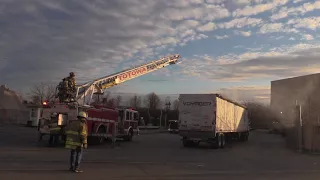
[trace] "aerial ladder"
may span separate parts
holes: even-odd
[[[165,67],[169,65],[177,64],[180,57],[179,53],[174,55],[170,55],[157,60],[146,63],[136,67],[130,68],[120,72],[116,73],[100,78],[94,80],[83,84],[78,86],[77,85],[76,100],[77,104],[81,106],[90,106],[94,94],[103,94],[103,91],[108,88],[112,87],[125,82],[143,75],[147,74]]]

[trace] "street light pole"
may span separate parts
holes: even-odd
[[[167,119],[168,113],[170,109],[171,104],[170,101],[164,105],[166,105],[166,110],[165,123],[165,128],[167,128]]]

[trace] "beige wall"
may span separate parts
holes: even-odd
[[[320,121],[320,74],[315,74],[293,78],[275,81],[271,81],[271,108],[275,114],[279,116],[284,124],[289,126],[293,124],[294,115],[293,111],[296,103],[296,100],[302,107],[302,114],[304,123],[309,124],[318,124],[318,118]]]
[[[294,110],[296,102],[301,105],[303,126],[303,145],[304,149],[312,151],[320,151],[320,132],[319,128],[320,124],[320,74],[313,74],[311,75],[304,76],[275,81],[271,81],[271,108],[278,116],[289,132],[287,138],[287,144],[291,146],[295,146],[297,141],[296,132],[298,128],[292,128],[295,124],[295,115]]]

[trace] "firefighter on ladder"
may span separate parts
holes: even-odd
[[[57,123],[58,119],[58,115],[57,113],[53,113],[50,117],[55,119],[50,125],[49,123],[50,137],[49,142],[49,146],[54,147],[52,146],[57,146],[59,143],[59,139],[61,131],[61,127],[57,125],[59,124]]]
[[[69,101],[73,101],[75,99],[76,89],[76,85],[75,76],[74,72],[70,72],[69,75],[69,77],[67,77],[68,85],[69,89],[68,87],[68,96]]]
[[[69,84],[67,80],[67,78],[63,78],[61,82],[59,83],[58,88],[58,95],[59,101],[60,103],[65,102],[68,98],[68,94]]]
[[[78,120],[74,121],[71,121],[67,128],[66,129],[66,137],[65,148],[70,149],[71,149],[70,160],[70,169],[68,170],[75,172],[81,172],[83,171],[79,169],[80,167],[80,161],[81,163],[83,149],[87,149],[87,124],[86,126],[87,113],[85,112],[79,112],[78,117],[77,115]]]
[[[62,79],[62,80],[59,84],[57,88],[58,90],[58,94],[57,94],[60,103],[65,102],[69,102],[74,100],[75,99],[76,89],[76,85],[75,76],[74,72],[70,72],[68,77]]]

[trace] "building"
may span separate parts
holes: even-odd
[[[29,115],[27,121],[27,126],[36,127],[38,126],[39,122],[39,120],[43,111],[42,105],[31,104],[27,104],[26,107],[27,107],[29,111]]]
[[[280,121],[284,126],[287,129],[297,129],[299,124],[297,114],[295,109],[296,105],[301,105],[301,117],[303,126],[302,130],[303,138],[303,145],[305,149],[310,150],[320,150],[320,92],[320,73],[316,73],[318,74],[314,74],[284,79],[273,81],[271,83],[271,101],[270,103],[272,111],[275,113]],[[294,130],[292,134],[296,134],[296,131]]]
[[[22,98],[15,92],[11,90],[4,85],[1,85],[0,88],[0,124],[26,124],[27,120],[29,117],[29,110],[24,106],[22,102]]]

